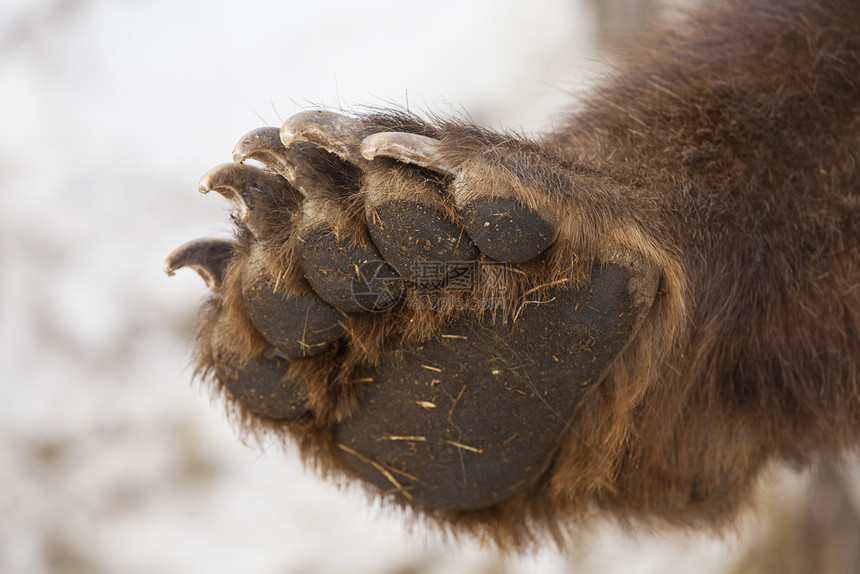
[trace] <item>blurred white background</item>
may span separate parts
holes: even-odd
[[[735,544],[697,536],[644,535],[632,539],[603,526],[564,554],[550,549],[531,557],[503,559],[476,543],[445,545],[436,535],[369,504],[361,495],[326,484],[299,467],[293,452],[248,448],[238,442],[223,414],[192,381],[187,362],[193,316],[205,288],[191,271],[169,279],[160,270],[167,252],[197,236],[228,233],[227,206],[218,196],[199,196],[195,182],[210,167],[227,160],[234,143],[244,132],[264,124],[276,125],[293,113],[312,106],[351,107],[394,104],[443,113],[466,111],[489,125],[535,130],[548,127],[550,116],[606,67],[596,47],[596,11],[586,0],[368,1],[248,0],[242,3],[181,0],[5,0],[0,8],[0,366],[0,573],[19,574],[82,572],[164,573],[581,572],[713,572],[736,555]]]

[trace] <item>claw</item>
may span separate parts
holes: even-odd
[[[288,146],[297,141],[303,141],[322,148],[353,164],[361,166],[366,161],[360,151],[360,137],[362,124],[360,120],[332,112],[316,110],[298,113],[287,119],[280,131],[280,138],[283,145]]]
[[[280,129],[273,127],[263,127],[251,131],[244,135],[235,146],[232,154],[233,162],[241,163],[248,159],[257,160],[276,171],[288,180],[294,179],[292,167],[286,159],[287,151],[280,138]]]
[[[253,166],[242,164],[223,164],[212,169],[201,178],[199,185],[199,191],[204,194],[214,190],[226,198],[236,210],[240,219],[255,236],[259,237],[266,231],[266,217],[277,197],[286,197],[298,207],[301,195],[290,187],[286,180],[278,175]]]
[[[222,281],[224,268],[233,253],[234,245],[231,241],[221,239],[205,238],[200,238],[188,242],[177,248],[169,254],[164,263],[164,270],[168,276],[174,275],[175,271],[183,267],[189,267],[195,270],[201,277],[209,289],[215,291],[220,288]]]
[[[436,139],[416,134],[397,132],[383,132],[368,136],[362,142],[360,148],[362,154],[367,160],[371,160],[378,156],[391,158],[401,162],[412,164],[445,174],[454,174],[454,168],[445,159],[442,154],[441,142]]]

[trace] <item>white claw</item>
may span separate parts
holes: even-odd
[[[417,134],[398,132],[381,132],[369,136],[361,142],[361,153],[366,159],[371,160],[378,156],[391,158],[406,163],[412,164],[445,174],[452,174],[455,170],[443,157],[441,142],[435,139]]]
[[[203,238],[190,241],[179,247],[169,254],[164,263],[164,271],[169,276],[174,275],[175,271],[186,266],[195,270],[201,277],[209,289],[216,291],[220,288],[222,282],[224,267],[228,259],[232,256],[234,248],[233,242],[227,240],[210,238]]]
[[[280,138],[283,145],[289,147],[293,142],[302,141],[315,145],[328,151],[349,162],[360,166],[365,161],[359,150],[360,138],[362,124],[361,120],[333,112],[318,110],[299,112],[285,121],[280,131]]]
[[[275,197],[290,197],[297,206],[300,199],[298,192],[290,188],[286,180],[278,174],[247,164],[222,164],[212,169],[201,178],[198,188],[201,193],[215,191],[227,199],[235,209],[239,218],[255,236],[259,237],[265,233],[267,214],[271,208]]]
[[[243,186],[239,171],[233,164],[223,164],[211,169],[203,175],[198,184],[198,192],[206,194],[214,190],[227,199],[236,211],[241,221],[247,220],[250,210],[243,196]]]
[[[271,127],[264,127],[250,131],[239,140],[233,150],[232,156],[234,163],[241,163],[249,159],[259,161],[288,179],[292,179],[294,170],[287,160],[287,150],[281,141],[279,128]]]

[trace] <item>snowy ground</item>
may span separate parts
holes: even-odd
[[[503,561],[476,544],[449,548],[428,531],[407,532],[401,518],[370,506],[359,495],[327,485],[301,469],[290,452],[254,450],[239,444],[221,413],[191,381],[186,357],[194,310],[204,293],[202,282],[190,271],[169,279],[160,272],[164,255],[189,238],[227,232],[226,204],[217,197],[197,194],[196,179],[211,166],[226,161],[237,137],[262,124],[274,125],[304,107],[397,104],[440,112],[465,110],[493,125],[538,129],[546,126],[548,115],[603,66],[592,47],[593,18],[588,5],[571,0],[439,2],[250,0],[241,3],[152,0],[5,0],[0,12],[0,286],[0,572],[253,573],[476,572],[664,572],[705,571],[733,558],[735,545],[700,537],[683,539],[662,535],[629,540],[606,528],[566,556],[549,550],[535,557]]]

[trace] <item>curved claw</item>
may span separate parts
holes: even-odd
[[[446,175],[454,173],[454,167],[443,157],[441,142],[436,139],[416,134],[400,132],[381,132],[366,137],[362,142],[360,148],[362,154],[367,160],[371,160],[378,156],[391,158],[401,162],[417,165]]]
[[[266,217],[275,202],[275,198],[285,198],[297,208],[301,199],[299,194],[279,175],[253,166],[242,164],[222,164],[212,169],[201,178],[199,185],[199,191],[204,194],[214,190],[227,199],[235,208],[240,219],[256,237],[262,236],[266,229]]]
[[[294,179],[292,167],[286,158],[287,150],[280,138],[280,129],[275,127],[262,127],[249,132],[242,137],[233,149],[232,158],[235,163],[241,163],[249,159],[259,161],[276,171],[288,180]]]
[[[280,133],[281,142],[286,146],[298,141],[306,142],[322,148],[353,164],[360,166],[366,162],[360,151],[361,133],[362,124],[361,120],[332,112],[317,110],[298,113],[288,118],[281,128]]]
[[[201,276],[208,288],[214,291],[219,289],[222,282],[224,269],[228,260],[232,257],[234,250],[234,243],[225,239],[199,238],[188,242],[177,248],[169,254],[164,263],[164,270],[168,276],[174,275],[175,271],[184,267],[192,268]]]

